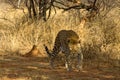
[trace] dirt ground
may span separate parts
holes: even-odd
[[[120,80],[120,67],[112,67],[107,65],[107,63],[103,64],[102,65],[102,66],[97,67],[95,62],[90,62],[94,65],[87,65],[91,63],[84,61],[83,71],[78,72],[76,69],[73,69],[73,71],[69,72],[65,69],[64,65],[56,64],[56,65],[55,69],[51,69],[49,65],[48,60],[47,58],[33,57],[35,58],[29,58],[17,56],[0,56],[0,80]]]

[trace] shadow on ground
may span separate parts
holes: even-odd
[[[47,58],[43,58],[39,57],[29,58],[17,56],[0,56],[0,80],[120,80],[120,68],[118,67],[113,67],[115,68],[107,66],[106,67],[103,63],[103,66],[98,68],[99,67],[93,66],[96,65],[96,64],[97,63],[93,62],[94,65],[89,65],[88,66],[89,62],[85,62],[84,65],[84,70],[80,72],[79,72],[76,70],[70,71],[72,72],[67,72],[63,65],[62,64],[58,66],[57,65],[55,69],[51,69],[48,63],[48,59]]]

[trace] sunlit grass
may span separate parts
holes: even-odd
[[[71,29],[78,33],[79,37],[80,37],[82,49],[85,59],[91,58],[97,58],[96,56],[100,55],[104,57],[103,55],[105,55],[112,59],[115,59],[120,60],[120,38],[119,33],[120,35],[120,27],[119,25],[120,23],[116,24],[117,23],[111,20],[107,19],[106,19],[100,22],[100,19],[96,19],[96,20],[90,22],[88,21],[84,21],[83,17],[80,17],[77,13],[77,11],[73,10],[68,12],[64,12],[64,13],[61,11],[57,14],[53,16],[46,22],[45,22],[42,20],[38,20],[34,21],[32,20],[28,20],[26,16],[22,17],[18,15],[15,15],[21,13],[20,11],[17,12],[20,12],[15,14],[14,9],[12,13],[11,11],[8,18],[9,19],[4,21],[4,24],[1,23],[0,26],[0,54],[14,54],[18,53],[23,54],[27,52],[31,49],[34,44],[37,45],[40,51],[44,55],[45,51],[43,45],[44,44],[48,45],[49,49],[52,49],[53,47],[54,41],[57,34],[60,30],[64,29],[68,30]],[[13,24],[9,23],[11,21],[13,21]],[[25,13],[21,15],[28,15]],[[12,17],[12,18],[9,17],[13,16]]]

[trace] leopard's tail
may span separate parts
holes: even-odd
[[[50,54],[48,47],[44,44],[44,47],[48,55],[51,56],[51,52]]]

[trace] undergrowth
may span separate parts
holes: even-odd
[[[104,19],[98,19],[98,18],[90,22],[88,21],[87,20],[85,24],[82,24],[82,18],[78,13],[77,15],[77,11],[73,11],[69,12],[65,12],[61,14],[60,13],[55,15],[45,22],[42,20],[28,20],[26,16],[18,20],[20,21],[16,21],[15,19],[14,25],[4,24],[1,23],[0,28],[0,54],[4,55],[5,54],[12,54],[19,53],[23,54],[27,52],[31,49],[34,44],[38,46],[39,49],[43,55],[46,55],[43,46],[43,44],[47,44],[50,49],[54,48],[53,47],[54,41],[57,34],[60,30],[64,29],[68,30],[71,29],[78,33],[79,36],[81,41],[81,48],[85,59],[91,59],[100,58],[101,56],[105,58],[106,57],[102,55],[105,55],[109,57],[107,58],[120,60],[120,25],[119,27],[120,22],[116,22],[113,20],[108,19],[110,18]]]

